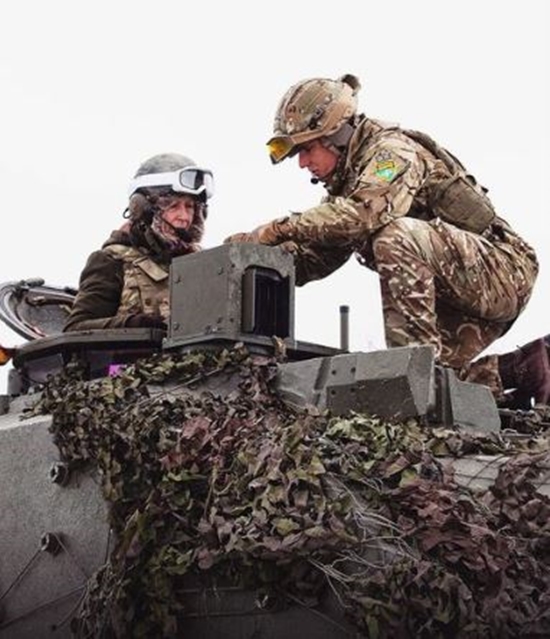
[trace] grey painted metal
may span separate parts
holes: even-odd
[[[349,351],[349,305],[341,305],[339,309],[340,313],[340,349],[345,352]]]
[[[340,414],[353,410],[391,418],[423,417],[436,424],[497,429],[498,411],[488,389],[458,381],[452,371],[435,366],[431,347],[415,347],[360,353],[343,353],[337,349],[294,341],[294,269],[292,257],[278,248],[244,244],[224,246],[174,260],[170,276],[172,316],[167,339],[147,329],[83,332],[39,338],[17,349],[8,395],[0,395],[0,594],[0,639],[69,638],[68,623],[89,576],[107,559],[109,537],[107,505],[102,499],[98,478],[91,472],[68,476],[50,434],[51,417],[20,420],[26,406],[34,401],[41,383],[75,354],[89,364],[90,377],[106,374],[106,366],[162,349],[214,348],[221,342],[243,342],[252,350],[257,347],[273,354],[273,336],[255,330],[257,302],[262,299],[277,317],[267,317],[266,325],[286,326],[287,334],[281,340],[289,360],[279,366],[277,387],[282,399],[295,408],[311,405]],[[343,639],[354,634],[344,620],[337,601],[329,597],[320,608],[310,609],[297,604],[281,610],[258,608],[259,592],[209,583],[207,574],[199,584],[189,581],[187,615],[180,620],[183,636],[193,639],[241,639],[245,637],[299,639],[306,637]],[[193,392],[208,390],[224,397],[234,389],[239,378],[231,375],[204,381]],[[273,282],[285,281],[280,298],[273,300],[269,274],[275,274]],[[174,384],[150,388],[152,392],[175,393],[183,391]],[[467,466],[461,471],[465,481],[480,470],[478,466]],[[259,289],[267,281],[267,295]]]
[[[431,347],[422,346],[401,348],[365,353],[360,352],[285,364],[281,364],[278,379],[278,388],[284,400],[296,406],[314,405],[321,409],[329,408],[334,414],[342,414],[351,410],[362,411],[388,418],[401,418],[426,415],[434,404],[434,359]]]
[[[9,412],[0,417],[0,480],[3,486],[0,501],[3,515],[0,521],[0,638],[5,639],[70,639],[70,623],[88,578],[107,560],[109,548],[109,529],[107,521],[107,506],[101,495],[99,479],[90,472],[71,476],[60,460],[49,430],[51,423],[49,416],[21,420],[22,413],[39,395],[12,398]],[[316,607],[302,604],[298,601],[281,606],[262,600],[265,593],[218,582],[206,572],[200,579],[185,577],[186,613],[178,621],[180,635],[190,639],[241,639],[248,636],[262,639],[315,637],[319,639],[345,639],[356,636],[356,631],[345,617],[342,605],[330,589]],[[234,375],[219,382],[216,390],[221,394],[231,392],[238,377]],[[384,562],[388,549],[382,544],[380,549],[370,548],[369,561]],[[152,392],[167,392],[167,387],[151,386]],[[176,387],[175,394],[182,391]]]
[[[455,458],[445,458],[441,462],[450,466],[454,471],[454,475],[457,483],[470,489],[484,491],[493,485],[501,468],[509,462],[511,458],[505,455],[496,456],[486,455],[474,455],[457,459]],[[546,465],[542,465],[538,478],[530,480],[531,485],[534,487],[537,493],[550,497],[550,466]]]
[[[250,244],[228,244],[195,254],[180,257],[173,260],[170,271],[171,301],[171,318],[168,335],[163,347],[168,349],[194,343],[228,341],[245,341],[250,344],[271,344],[272,335],[253,334],[249,325],[252,311],[247,304],[246,286],[247,282],[247,272],[254,268],[265,269],[276,274],[287,282],[286,317],[280,317],[276,320],[288,325],[288,335],[279,335],[289,347],[294,345],[294,288],[295,280],[293,258],[281,248]],[[275,304],[272,310],[277,314],[281,309]]]
[[[53,287],[45,285],[44,279],[39,278],[17,281],[0,284],[0,319],[21,336],[29,340],[41,338],[47,335],[61,332],[64,323],[69,313],[77,291],[69,287]]]
[[[453,370],[435,366],[432,348],[427,346],[397,348],[366,353],[343,354],[280,365],[277,382],[282,398],[290,405],[297,407],[312,405],[322,410],[329,408],[333,414],[344,414],[350,411],[363,412],[389,419],[404,419],[410,417],[425,417],[427,422],[443,426],[455,426],[472,431],[500,431],[500,416],[493,396],[486,386],[459,381]]]
[[[474,384],[458,380],[454,371],[446,368],[437,367],[437,404],[435,413],[438,423],[445,425],[453,425],[475,433],[481,431],[489,432],[500,431],[501,422],[496,402],[488,387],[478,384]]]
[[[60,371],[65,364],[75,357],[85,364],[91,378],[105,375],[111,363],[126,363],[159,350],[165,333],[161,329],[141,328],[122,328],[120,329],[91,330],[52,335],[28,342],[17,348],[13,361],[15,367],[10,372],[8,380],[8,393],[13,396],[35,391],[52,375]]]
[[[109,534],[106,504],[100,494],[98,480],[91,472],[65,478],[67,483],[59,481],[63,471],[59,466],[59,454],[49,431],[51,417],[36,417],[21,421],[21,411],[10,412],[0,418],[0,513],[0,638],[5,639],[34,639],[46,637],[70,637],[68,621],[89,577],[104,562],[108,552]]]

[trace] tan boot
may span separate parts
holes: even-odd
[[[499,371],[505,391],[513,390],[503,405],[508,408],[529,409],[535,404],[548,404],[550,399],[550,364],[546,342],[544,338],[539,338],[511,352],[499,356]]]

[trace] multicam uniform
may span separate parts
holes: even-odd
[[[496,356],[488,356],[471,363],[486,347],[506,332],[528,303],[538,271],[538,263],[534,250],[494,213],[484,190],[469,176],[466,187],[453,179],[453,173],[466,174],[459,161],[422,134],[358,116],[359,121],[345,155],[341,158],[334,174],[325,185],[328,194],[319,206],[275,221],[262,230],[262,243],[283,244],[295,254],[298,284],[324,277],[339,267],[354,253],[361,263],[378,272],[380,277],[386,342],[389,347],[432,343],[439,363],[457,370],[461,378],[486,384],[498,395],[502,390]],[[472,204],[471,225],[464,215],[464,202]],[[459,196],[458,216],[452,199]],[[477,209],[483,213],[481,221],[476,219]],[[450,188],[443,196],[442,186]]]
[[[81,330],[125,327],[131,316],[145,312],[167,318],[169,311],[168,286],[168,267],[157,263],[143,251],[130,246],[121,233],[115,235],[103,245],[102,249],[91,254],[80,277],[79,292],[64,330]]]
[[[133,247],[126,233],[116,230],[99,251],[93,252],[89,257],[80,277],[79,290],[70,315],[64,327],[65,331],[113,328],[126,327],[131,317],[141,314],[156,316],[166,321],[169,315],[169,264],[156,259],[152,251],[144,247]],[[200,249],[197,245],[190,245],[189,253]]]
[[[174,257],[199,251],[208,209],[207,201],[212,196],[214,184],[212,171],[199,167],[191,158],[177,153],[162,153],[153,156],[141,163],[129,186],[129,199],[125,214],[127,221],[120,230],[114,231],[101,249],[91,254],[80,276],[78,293],[63,331],[129,327],[166,329],[169,312],[169,264]],[[179,224],[185,220],[184,228]]]

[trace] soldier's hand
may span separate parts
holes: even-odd
[[[224,240],[224,244],[235,243],[260,243],[257,236],[253,232],[249,233],[245,232],[240,232],[242,233],[237,233],[232,235],[228,237]]]
[[[277,220],[276,220],[260,226],[250,232],[237,233],[228,237],[223,243],[236,243],[241,242],[274,245],[278,244],[280,240],[278,231]]]
[[[287,241],[280,243],[278,246],[284,250],[288,253],[292,255],[296,255],[299,251],[299,247],[297,243],[293,241]]]

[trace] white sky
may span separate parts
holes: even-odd
[[[550,239],[547,158],[550,154],[550,4],[544,0],[503,1],[475,0],[447,3],[436,0],[366,0],[253,2],[249,0],[154,0],[94,0],[25,0],[3,6],[0,46],[0,186],[3,199],[0,283],[40,276],[50,285],[76,285],[85,260],[121,222],[128,182],[142,160],[159,152],[180,152],[213,169],[217,180],[204,243],[205,249],[219,245],[228,234],[250,229],[272,218],[316,204],[324,193],[293,160],[272,167],[265,150],[278,100],[291,84],[316,75],[334,78],[348,72],[358,75],[364,85],[359,97],[361,112],[427,132],[457,155],[489,190],[498,211],[537,248],[542,269],[530,304],[507,336],[495,343],[488,352],[502,352],[549,332],[546,292],[550,289]],[[297,290],[296,333],[297,339],[338,347],[340,304],[350,305],[350,349],[363,351],[383,347],[381,308],[377,276],[353,260],[330,277]],[[1,324],[0,344],[21,344],[23,339]],[[4,391],[7,366],[0,370],[0,392]]]

